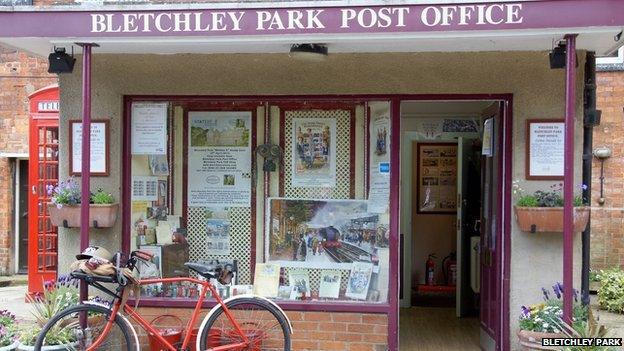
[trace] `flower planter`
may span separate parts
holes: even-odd
[[[519,342],[523,350],[560,350],[560,347],[542,346],[542,339],[547,338],[561,338],[566,336],[560,333],[554,333],[536,332],[525,330],[519,330],[517,334]]]
[[[49,203],[48,206],[48,210],[52,224],[56,226],[69,228],[81,226],[80,214],[81,210],[80,205],[64,205],[59,209],[55,204]],[[99,228],[112,227],[115,223],[119,206],[119,204],[90,204],[89,217],[89,227]]]
[[[0,347],[0,351],[11,351],[17,349],[18,345],[20,344],[19,341],[15,341],[15,342],[9,345]]]
[[[517,223],[522,231],[534,233],[537,232],[563,232],[563,207],[523,207],[515,206],[514,210]],[[586,227],[589,219],[590,209],[587,207],[574,207],[574,232],[582,232]]]

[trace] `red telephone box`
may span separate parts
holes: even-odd
[[[58,183],[59,129],[59,92],[58,85],[52,85],[41,89],[29,95],[30,105],[29,146],[29,184],[28,223],[29,227],[28,240],[28,293],[32,294],[43,291],[43,281],[56,280],[57,268],[57,228],[51,224],[46,204],[50,201],[46,188],[49,184],[54,186]]]

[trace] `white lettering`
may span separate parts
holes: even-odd
[[[274,12],[273,13],[272,18],[270,23],[268,29],[278,29],[283,30],[284,28],[283,24],[278,12],[276,11]],[[275,26],[277,28],[272,28]]]
[[[135,22],[136,18],[137,18],[136,14],[123,14],[123,32],[138,32],[138,27]]]
[[[318,18],[318,16],[325,10],[307,10],[308,25],[307,26],[308,29],[318,28],[319,29],[326,28]]]
[[[101,14],[91,14],[92,24],[91,32],[98,33],[107,31],[106,30],[105,16]]]
[[[296,28],[301,29],[305,28],[301,20],[303,17],[303,13],[300,11],[293,10],[289,10],[288,13],[288,28],[290,29],[294,29]]]
[[[477,5],[478,15],[477,25],[478,24],[486,24],[484,18],[484,13],[485,5]]]
[[[356,16],[356,11],[352,9],[343,9],[341,10],[342,14],[342,21],[341,28],[348,28],[350,27],[349,22],[355,18]]]
[[[153,20],[155,15],[152,13],[139,13],[137,16],[139,20],[143,22],[143,27],[142,32],[151,32],[151,28],[150,24],[151,24]]]
[[[460,6],[459,25],[467,25],[469,20],[472,18],[472,14],[475,10],[475,7],[471,5],[466,5],[468,6]]]
[[[405,25],[405,21],[404,21],[406,13],[407,14],[409,14],[410,9],[405,7],[401,7],[403,8],[397,8],[393,9],[393,13],[398,13],[397,18],[397,27],[404,27]]]
[[[377,13],[372,10],[368,8],[365,8],[358,13],[358,18],[357,18],[359,26],[366,28],[370,28],[376,24],[377,20]],[[365,18],[368,13],[368,20]]]
[[[122,29],[121,26],[119,26],[115,29],[113,29],[113,18],[114,14],[106,14],[107,29],[106,32],[113,33],[121,32]]]
[[[457,10],[456,6],[443,6],[441,7],[442,11],[442,20],[441,25],[444,26],[449,26],[454,17],[454,15]]]
[[[265,30],[265,23],[269,21],[271,16],[269,12],[267,11],[257,11],[258,22],[257,25],[257,30]]]
[[[506,5],[507,9],[507,23],[510,24],[519,24],[523,22],[523,18],[524,17],[520,16],[519,11],[522,10],[522,4],[508,4],[510,5]]]
[[[162,14],[158,14],[155,18],[155,27],[157,31],[161,32],[165,32],[169,31],[173,28],[172,27],[171,23],[169,23],[169,27],[167,28],[163,27],[163,17],[167,17],[169,21],[170,22],[171,22],[171,14],[169,13],[160,13]]]
[[[210,25],[208,24],[204,27],[203,28],[201,27],[202,23],[203,13],[201,12],[195,12],[194,15],[194,23],[195,21],[194,30],[196,32],[200,32],[209,31],[210,29]]]
[[[182,31],[191,31],[190,26],[190,13],[174,13],[173,15],[173,19],[174,27],[173,31],[177,32]]]
[[[244,13],[245,12],[237,12],[239,13],[232,12],[228,12],[228,16],[229,15],[233,25],[232,30],[235,31],[239,31],[241,30],[240,25],[242,17],[243,19]],[[238,13],[238,17],[237,15]]]
[[[500,17],[500,20],[496,21],[493,19],[493,15],[492,13],[494,9],[494,8],[498,8],[501,12],[501,13],[505,11],[503,5],[497,4],[496,5],[492,5],[487,8],[485,13],[486,21],[491,24],[499,24],[504,22],[503,16]]]
[[[380,8],[378,12],[378,20],[377,27],[383,28],[387,28],[388,27],[392,24],[392,20],[390,16],[391,12],[392,14],[392,9],[390,8]]]
[[[216,31],[223,31],[227,30],[227,26],[223,24],[226,14],[223,12],[213,12],[212,15],[212,22],[213,30]]]
[[[430,27],[438,25],[441,19],[441,14],[438,8],[433,6],[431,6],[424,9],[423,10],[421,14],[421,20],[423,24]],[[430,21],[429,16],[429,14],[432,10],[433,12],[434,17],[433,21]]]

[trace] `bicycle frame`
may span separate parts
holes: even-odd
[[[214,287],[209,281],[201,280],[190,277],[181,277],[177,278],[144,279],[139,281],[139,285],[145,285],[163,283],[167,283],[190,282],[202,286],[201,292],[198,299],[192,315],[186,326],[186,332],[180,349],[185,350],[189,345],[191,334],[190,332],[197,321],[207,292],[210,291],[217,302],[223,309],[226,316],[233,326],[236,331],[243,341],[238,343],[220,346],[210,349],[213,351],[220,351],[229,350],[248,345],[249,340],[238,323],[221,298]],[[127,304],[124,304],[123,311],[147,332],[152,335],[163,345],[170,351],[177,351],[178,349],[161,336],[159,332],[134,309]],[[88,351],[93,351],[104,341],[111,329],[117,314],[121,308],[121,299],[116,299],[111,310],[111,314],[103,331],[100,335],[88,349]]]

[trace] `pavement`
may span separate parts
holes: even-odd
[[[16,315],[17,319],[20,321],[33,321],[35,320],[31,313],[32,306],[26,303],[25,297],[27,292],[27,285],[11,285],[4,287],[0,287],[0,309],[5,309]]]
[[[615,337],[624,338],[624,314],[618,314],[598,309],[598,299],[596,295],[590,295],[591,299],[591,304],[594,315],[598,320],[598,325],[604,325],[608,330],[608,337]]]

